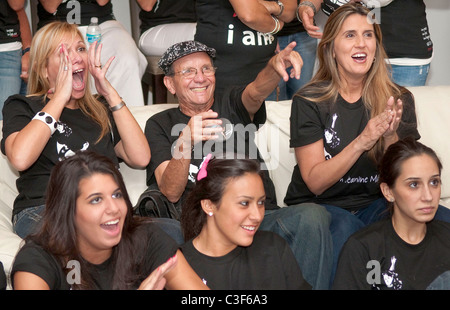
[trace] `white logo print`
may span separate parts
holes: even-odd
[[[325,140],[328,145],[332,148],[336,148],[340,143],[340,139],[338,136],[336,131],[334,130],[336,121],[338,117],[339,116],[335,113],[332,117],[333,121],[332,122],[331,128],[326,128],[324,131]]]
[[[387,287],[392,288],[395,290],[400,290],[402,287],[402,282],[399,278],[398,274],[395,271],[395,265],[397,260],[395,256],[394,255],[391,259],[391,265],[388,271],[382,273],[384,281]]]

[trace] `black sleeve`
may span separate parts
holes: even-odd
[[[354,238],[350,237],[342,249],[339,258],[339,260],[332,288],[335,290],[369,290],[371,287],[367,280],[367,277],[370,270],[365,267],[370,260],[369,255],[365,249],[364,245]]]
[[[287,284],[289,289],[298,290],[311,290],[312,286],[304,279],[303,275],[296,259],[291,249],[286,241],[282,238],[276,235],[277,242],[281,247],[280,251],[281,255],[282,265],[285,275]]]
[[[167,234],[154,223],[150,223],[146,225],[147,227],[147,231],[149,238],[147,253],[145,257],[148,276],[154,270],[167,261],[167,260],[175,255],[179,247],[177,243]]]
[[[303,99],[298,96],[294,96],[291,107],[290,124],[290,147],[294,148],[310,144],[322,139],[323,139],[324,126],[321,118],[321,114],[317,104]]]
[[[32,243],[26,243],[20,250],[17,255],[13,264],[13,268],[11,274],[11,278],[13,281],[15,272],[22,271],[34,274],[44,280],[49,286],[50,290],[61,289],[63,284],[68,289],[69,287],[66,281],[65,276],[61,267],[52,256],[40,247]]]
[[[234,124],[242,124],[244,127],[250,124],[254,124],[257,127],[264,124],[266,120],[266,111],[265,102],[262,103],[260,108],[255,114],[252,120],[242,100],[242,96],[244,89],[245,91],[246,85],[240,86],[230,87],[225,90],[220,98],[216,98],[216,102],[220,102],[212,107],[218,108],[219,117],[227,117]]]
[[[402,100],[403,105],[402,118],[398,128],[397,133],[400,140],[406,137],[411,136],[417,140],[421,137],[418,131],[417,126],[417,119],[415,107],[415,101],[413,96],[411,92],[407,91],[402,95],[401,101]]]
[[[152,117],[147,120],[144,132],[150,147],[151,151],[151,159],[149,164],[147,167],[147,172],[146,181],[148,186],[151,185],[154,174],[156,169],[160,164],[164,162],[172,159],[172,143],[170,138],[167,134],[164,124],[162,124],[154,117]]]
[[[31,99],[21,95],[13,95],[8,98],[5,102],[3,109],[3,128],[2,126],[3,135],[1,143],[1,150],[5,155],[5,141],[8,136],[15,132],[22,130],[32,119],[40,109],[36,105],[31,103]],[[42,107],[45,105],[42,101]]]

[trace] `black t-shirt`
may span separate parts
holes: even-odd
[[[211,109],[219,114],[218,118],[227,118],[233,125],[233,131],[230,138],[221,142],[214,142],[208,141],[195,145],[191,154],[191,164],[186,189],[181,200],[183,200],[194,184],[196,175],[203,158],[210,153],[214,153],[223,154],[224,152],[231,153],[245,154],[251,158],[257,159],[265,166],[254,141],[254,137],[256,130],[265,123],[266,117],[266,111],[264,103],[254,116],[252,121],[244,106],[241,98],[244,87],[238,87],[227,90],[221,98],[217,96]],[[175,145],[180,133],[190,120],[190,117],[182,113],[178,108],[166,110],[154,115],[146,122],[145,133],[152,152],[150,163],[147,168],[147,185],[157,184],[154,174],[157,167],[162,163],[172,159],[172,150]],[[266,169],[265,172],[264,184],[266,195],[266,209],[277,209],[275,189]]]
[[[113,118],[109,111],[110,120],[112,127],[111,133],[107,134],[97,143],[96,143],[101,131],[100,126],[79,109],[73,109],[64,108],[59,120],[59,125],[56,131],[50,138],[41,154],[33,165],[24,171],[20,171],[16,183],[19,194],[14,203],[13,215],[28,207],[43,205],[45,202],[45,193],[52,168],[60,161],[74,154],[79,150],[92,150],[110,158],[118,165],[118,159],[113,148],[120,140],[120,136],[115,125]],[[5,141],[8,136],[13,133],[22,130],[45,105],[43,97],[32,96],[28,97],[20,95],[15,95],[8,98],[3,109],[3,135],[1,143],[1,150],[5,155]]]
[[[11,277],[13,280],[14,272],[21,271],[32,273],[43,279],[49,286],[51,290],[69,290],[71,286],[68,279],[73,281],[77,277],[67,276],[57,258],[32,241],[29,241],[21,248],[16,257],[13,266]],[[156,225],[148,222],[143,228],[136,231],[140,232],[140,238],[148,238],[148,244],[139,267],[143,270],[142,276],[143,280],[150,275],[150,273],[166,261],[176,253],[178,246],[175,241],[171,238]],[[114,275],[115,266],[111,258],[98,265],[88,264],[95,283],[96,289],[105,290],[112,289],[112,282]],[[72,264],[69,269],[74,270]]]
[[[342,249],[333,286],[334,289],[361,289],[424,290],[437,277],[446,271],[450,270],[450,223],[434,220],[427,224],[427,231],[424,239],[418,245],[408,244],[398,236],[393,227],[391,219],[386,219],[371,225],[359,231],[350,237]]]
[[[433,51],[433,44],[431,38],[427,21],[425,4],[424,1],[395,0],[385,7],[381,7],[380,13],[381,19],[381,27],[383,35],[383,43],[389,58],[410,58],[427,59],[432,57]]]
[[[8,43],[12,42],[21,41],[20,32],[20,27],[18,17],[16,12],[11,8],[6,0],[2,0],[0,3],[0,44],[4,43]]]
[[[287,23],[285,23],[283,27],[277,34],[277,36],[284,36],[306,31],[302,23],[295,17],[291,22]]]
[[[407,0],[394,0],[389,5],[378,8],[376,7],[377,1],[369,1],[368,4],[369,9],[374,10],[375,15],[379,20],[383,36],[383,44],[389,58],[408,58],[427,59],[432,57],[433,51],[433,45],[430,34],[426,14],[426,7],[423,0],[417,0],[413,1]],[[324,0],[322,4],[322,9],[325,14],[329,15],[342,5],[348,1],[336,0]]]
[[[310,144],[322,139],[324,143],[324,155],[327,160],[337,155],[357,137],[364,129],[370,117],[370,113],[361,99],[354,103],[348,103],[339,94],[337,102],[333,104],[328,102],[319,104],[306,100],[298,96],[294,96],[291,109],[291,128],[290,147],[294,148]],[[346,174],[335,184],[319,195],[314,195],[308,188],[301,176],[298,164],[294,167],[291,179],[284,202],[288,205],[293,205],[305,202],[313,202],[321,204],[328,204],[352,210],[367,206],[375,200],[381,197],[378,181],[379,175],[376,165],[368,156],[367,152],[362,154]],[[397,131],[400,139],[409,136],[420,138],[417,128],[414,101],[411,93],[407,92],[402,98],[403,106],[402,121]]]
[[[160,1],[157,1],[153,8],[149,13],[143,10],[140,11],[139,16],[141,23],[140,30],[142,35],[142,33],[151,28],[162,24],[179,23],[192,23],[196,22],[195,0],[164,0]]]
[[[79,17],[81,19],[78,25],[83,26],[89,25],[91,17],[97,17],[99,24],[109,20],[114,20],[115,18],[113,14],[113,6],[110,0],[104,7],[99,5],[96,0],[79,0],[77,1],[72,1],[80,5]],[[77,6],[70,5],[71,1],[63,0],[61,4],[58,7],[55,13],[48,13],[38,0],[37,11],[39,20],[38,25],[38,29],[51,22],[56,21],[68,21],[68,17],[74,19],[77,13],[78,15]]]
[[[311,286],[305,281],[295,258],[291,250],[286,241],[274,233],[263,231],[258,231],[254,237],[253,243],[247,247],[241,247],[239,246],[224,256],[218,257],[213,257],[205,255],[196,250],[192,243],[192,240],[183,245],[181,249],[185,257],[191,266],[209,288],[217,290],[288,290],[311,289]]]
[[[216,75],[216,94],[220,95],[225,89],[231,85],[246,85],[255,80],[256,76],[267,64],[270,59],[275,53],[277,41],[275,36],[258,32],[243,24],[236,15],[232,6],[228,0],[197,0],[197,27],[195,37],[196,40],[216,49],[216,56],[214,60],[214,64],[217,68]]]

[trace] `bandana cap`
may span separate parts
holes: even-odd
[[[160,59],[158,63],[159,68],[167,75],[169,74],[171,65],[177,60],[185,56],[198,52],[206,52],[211,58],[215,57],[216,52],[214,48],[210,48],[200,42],[191,40],[192,41],[186,41],[177,43],[168,48]]]

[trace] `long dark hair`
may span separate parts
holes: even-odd
[[[412,157],[419,156],[424,154],[429,156],[436,162],[440,175],[443,167],[441,162],[434,150],[411,137],[406,138],[398,141],[388,147],[379,164],[379,183],[386,183],[391,188],[393,187],[396,180],[401,173],[401,167],[404,162]],[[387,203],[392,215],[392,203]]]
[[[247,173],[257,174],[262,178],[264,177],[260,168],[260,164],[257,160],[249,159],[220,159],[214,158],[209,161],[206,169],[207,173],[206,177],[198,181],[187,197],[183,205],[183,209],[181,217],[181,225],[184,235],[186,241],[196,237],[201,231],[206,221],[206,215],[203,211],[201,205],[201,201],[207,199],[216,205],[220,205],[221,199],[228,183],[234,179],[242,176]]]
[[[80,181],[97,173],[111,175],[119,187],[127,206],[127,213],[124,223],[121,240],[113,249],[111,258],[115,268],[112,289],[128,289],[133,287],[147,276],[140,274],[141,264],[148,240],[135,232],[140,227],[142,222],[132,216],[132,206],[121,174],[117,167],[109,158],[90,151],[80,151],[73,156],[60,162],[53,168],[47,188],[46,199],[46,206],[40,228],[36,234],[31,235],[27,238],[38,244],[58,259],[59,263],[66,273],[70,271],[65,269],[69,260],[75,260],[80,263],[81,283],[72,285],[72,289],[91,289],[95,288],[89,269],[90,264],[82,257],[78,248],[77,235],[75,225],[76,201],[79,195],[79,185]],[[137,234],[141,238],[136,238]]]

